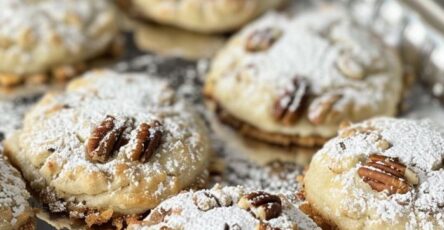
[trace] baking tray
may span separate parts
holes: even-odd
[[[397,48],[403,58],[405,63],[413,70],[421,82],[425,84],[433,95],[444,102],[444,0],[342,0],[347,6],[351,15],[355,18],[357,22],[364,25],[377,32],[389,44]]]
[[[197,61],[191,61],[180,58],[156,55],[139,48],[134,41],[134,31],[126,31],[125,36],[125,51],[119,59],[109,63],[104,66],[122,72],[142,72],[160,78],[168,80],[181,96],[193,103],[202,116],[211,131],[211,136],[218,159],[223,159],[224,173],[213,175],[212,182],[233,185],[241,184],[248,187],[283,193],[293,197],[295,202],[299,202],[294,195],[295,190],[300,189],[296,178],[301,175],[315,150],[295,148],[282,148],[271,146],[247,139],[239,135],[231,129],[219,123],[208,109],[201,95],[201,91],[204,77],[209,65],[209,59],[201,59]],[[398,4],[398,1],[347,1],[345,5],[349,8],[352,16],[358,8],[357,3],[376,4],[371,17],[380,19],[379,33],[388,30],[393,31],[384,38],[398,49],[404,57],[404,61],[414,69],[420,78],[412,87],[410,92],[403,102],[403,108],[399,116],[418,119],[428,118],[444,125],[444,108],[432,95],[433,91],[428,86],[437,82],[428,80],[426,73],[431,73],[424,66],[430,65],[430,61],[425,63],[420,63],[413,61],[420,59],[421,55],[437,52],[435,46],[427,48],[420,46],[408,46],[401,34],[407,34],[406,28],[402,29],[393,25],[387,26],[382,13],[374,13],[380,11],[383,4]],[[20,127],[23,114],[48,90],[59,90],[61,87],[28,87],[24,86],[12,92],[0,92],[0,139],[4,136],[9,136],[16,129]],[[299,0],[289,7],[301,12],[310,7],[321,7],[330,4],[325,1],[305,1]],[[404,15],[415,15],[417,20],[423,20],[411,5],[402,5],[402,9],[407,11]],[[367,22],[370,18],[360,17],[358,21],[378,31],[378,27]],[[49,225],[39,220],[37,229],[53,229]],[[424,20],[420,22],[424,24],[415,24],[430,32],[429,25]],[[226,38],[228,34],[221,37]],[[173,29],[168,27],[168,31]]]

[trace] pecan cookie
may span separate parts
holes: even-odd
[[[267,10],[275,8],[283,4],[287,0],[213,0],[211,1],[203,0],[128,0],[132,2],[133,8],[152,20],[194,31],[208,33],[212,33],[233,31]]]
[[[3,154],[2,148],[0,145],[0,229],[4,230],[13,229],[34,229],[34,213],[28,202],[30,196],[26,189],[26,185],[21,176],[20,172],[19,172],[11,166]]]
[[[276,144],[309,146],[320,145],[336,133],[339,123],[343,120],[359,121],[377,115],[392,116],[396,114],[403,87],[402,70],[399,57],[370,32],[356,25],[340,9],[330,8],[304,14],[294,18],[276,14],[269,14],[247,27],[232,39],[213,61],[212,65],[207,77],[204,90],[205,95],[217,105],[217,112],[221,120],[249,136]]]
[[[193,184],[205,174],[210,155],[206,129],[203,123],[186,102],[176,97],[174,92],[165,81],[138,74],[121,74],[104,70],[87,73],[84,77],[70,83],[64,93],[47,93],[25,117],[23,128],[6,141],[5,148],[13,163],[18,166],[31,186],[39,195],[42,202],[46,204],[52,213],[68,213],[70,217],[84,219],[89,226],[111,222],[120,227],[124,218],[134,218],[152,208],[164,199]]]
[[[305,197],[314,209],[324,218],[341,229],[444,229],[444,128],[427,120],[412,120],[388,118],[377,118],[371,120],[341,128],[338,136],[325,144],[323,148],[316,153],[305,176],[304,183]]]
[[[286,230],[299,229],[317,229],[317,226],[306,216],[283,196],[260,191],[248,191],[241,187],[223,187],[217,185],[210,190],[192,191],[180,194],[163,202],[150,213],[142,222],[135,224],[129,226],[128,230],[147,229],[182,229],[186,230],[209,229],[219,229],[223,230],[230,229],[234,230],[247,229],[269,230],[276,229]]]
[[[24,82],[39,83],[46,81],[50,77],[61,80],[74,76],[85,69],[84,65],[87,60],[97,56],[105,51],[118,33],[116,10],[108,0],[8,0],[0,2],[0,86],[6,87],[16,85]]]

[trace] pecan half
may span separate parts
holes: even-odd
[[[273,27],[269,27],[262,29],[253,31],[248,37],[246,43],[245,49],[250,52],[257,52],[264,51],[271,47],[282,35],[283,33],[281,29]]]
[[[294,78],[293,80],[291,89],[288,89],[275,101],[273,113],[275,119],[281,122],[286,125],[290,125],[295,123],[300,116],[301,113],[308,97],[308,83],[305,79],[301,78]]]
[[[102,162],[100,163],[106,162],[113,149],[113,145],[117,139],[116,133],[114,129],[115,128],[114,121],[115,123],[115,118],[111,116],[106,116],[106,118],[92,131],[91,135],[86,144],[87,158],[92,161],[97,162]]]
[[[400,163],[398,159],[375,154],[370,155],[366,164],[362,166],[358,169],[358,175],[374,190],[380,192],[385,190],[392,194],[398,193],[403,194],[407,193],[412,187],[413,185],[417,185],[419,181],[417,175],[411,170],[404,165]]]
[[[260,191],[261,192],[255,192],[244,195],[238,202],[238,206],[243,209],[249,210],[255,217],[261,220],[267,220],[272,219],[277,217],[281,214],[282,210],[282,206],[280,197],[275,195]]]
[[[313,124],[317,124],[317,125],[334,121],[338,120],[339,116],[340,116],[340,112],[335,110],[334,106],[342,97],[342,95],[338,94],[328,94],[326,95],[325,95],[315,99],[310,105],[308,109],[308,118]]]
[[[146,163],[151,157],[159,146],[162,138],[162,133],[159,128],[162,125],[156,120],[152,126],[148,123],[144,123],[140,124],[136,138],[136,145],[131,157],[134,161],[138,160],[142,162],[142,163]]]
[[[124,135],[125,131],[128,127],[129,122],[125,121],[123,125],[117,126],[115,125],[116,118],[112,116],[107,115],[105,119],[93,130],[86,144],[86,158],[93,162],[105,163],[109,158],[113,152],[117,151],[124,145],[128,143],[128,141]]]

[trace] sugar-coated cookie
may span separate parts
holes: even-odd
[[[225,32],[235,30],[254,18],[267,10],[275,8],[283,4],[287,0],[213,0],[211,1],[205,0],[132,0],[133,7],[147,17],[158,22],[168,24],[195,31],[208,33],[219,32]]]
[[[334,136],[341,121],[345,120],[358,121],[378,115],[392,116],[396,114],[403,89],[403,73],[399,57],[379,39],[366,29],[354,24],[344,11],[336,8],[329,8],[306,13],[292,18],[279,14],[271,13],[248,26],[233,38],[214,60],[207,77],[204,90],[207,97],[217,104],[217,112],[221,120],[249,136],[275,144],[308,146],[321,145],[327,139]]]
[[[428,120],[414,120],[387,118],[376,118],[360,123],[351,125],[339,130],[339,135],[325,144],[314,156],[304,179],[305,195],[311,206],[325,219],[340,229],[444,229],[444,128]]]
[[[117,34],[117,17],[115,9],[110,1],[102,0],[1,0],[0,6],[0,86],[11,86],[24,82],[37,82],[46,81],[50,76],[56,78],[64,78],[72,76],[84,69],[84,65],[86,61],[104,52]]]
[[[243,229],[271,230],[274,229],[289,230],[302,229],[318,229],[316,225],[306,216],[283,196],[260,191],[249,191],[241,187],[222,187],[218,185],[209,190],[192,191],[180,194],[165,201],[157,207],[140,223],[129,226],[128,230],[157,229],[176,229],[191,230],[218,229],[223,230],[230,229],[234,230]]]
[[[30,196],[26,189],[26,185],[20,174],[16,169],[12,167],[3,154],[3,150],[0,145],[0,230],[18,229],[33,230],[35,225],[34,220],[34,213],[28,202]]]
[[[50,211],[54,213],[67,213],[73,218],[84,219],[89,226],[119,220],[123,217],[134,217],[154,207],[164,199],[190,186],[198,179],[205,175],[210,155],[208,136],[203,122],[184,100],[178,97],[165,81],[140,74],[122,74],[106,70],[90,72],[69,84],[65,92],[59,93],[47,93],[25,117],[23,128],[6,141],[5,148],[13,163],[18,166],[31,186],[39,195],[42,202],[48,205]]]

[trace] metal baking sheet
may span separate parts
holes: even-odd
[[[177,89],[179,95],[192,102],[206,121],[212,133],[215,151],[220,158],[225,159],[225,174],[213,177],[214,181],[230,185],[241,184],[253,187],[286,193],[291,193],[300,186],[296,183],[296,177],[302,173],[304,166],[308,163],[313,152],[305,149],[285,149],[273,147],[245,139],[229,128],[217,122],[207,108],[201,96],[201,90],[204,79],[205,73],[209,65],[209,60],[189,61],[172,57],[164,57],[154,54],[141,51],[133,41],[133,36],[131,32],[125,32],[126,47],[125,52],[119,60],[109,63],[107,67],[123,72],[141,72],[170,81],[172,86]],[[361,12],[360,22],[380,32],[385,31],[385,37],[386,41],[398,47],[406,62],[416,68],[421,76],[422,81],[435,85],[437,80],[429,81],[425,74],[438,71],[427,67],[436,59],[443,61],[439,56],[440,52],[444,52],[435,45],[428,45],[427,39],[419,43],[417,38],[408,40],[402,36],[422,30],[428,38],[431,30],[423,20],[412,6],[399,5],[397,0],[376,1],[349,1],[346,6],[350,7],[351,13],[366,6],[368,15]],[[33,105],[43,93],[54,88],[45,86],[36,88],[23,87],[11,92],[0,92],[0,138],[9,136],[16,129],[20,127],[23,114]],[[444,125],[444,108],[431,94],[436,91],[444,91],[444,75],[442,75],[443,83],[441,90],[438,85],[430,88],[417,81],[412,88],[410,93],[404,101],[404,105],[400,117],[405,117],[418,119],[423,118],[431,119]],[[397,9],[402,9],[402,15],[411,18],[412,25],[408,26],[396,20],[386,22],[383,15],[389,16],[389,12],[398,12]],[[328,4],[323,1],[305,1],[299,0],[297,4],[289,7],[301,11],[310,7]],[[53,229],[42,221],[38,221],[37,229]],[[368,20],[372,19],[377,18],[373,24],[368,24]],[[376,5],[361,5],[357,4],[371,3]],[[417,50],[413,44],[421,44]],[[394,25],[403,25],[402,30]],[[421,63],[417,60],[429,60]],[[384,11],[383,4],[388,4]],[[395,11],[388,10],[391,6]],[[424,55],[430,59],[423,59]]]
[[[403,58],[405,63],[414,70],[420,81],[427,86],[432,94],[444,102],[444,1],[440,0],[364,0],[343,0],[346,4],[351,15],[355,18],[357,22],[362,24],[377,32],[389,44],[397,48]]]

